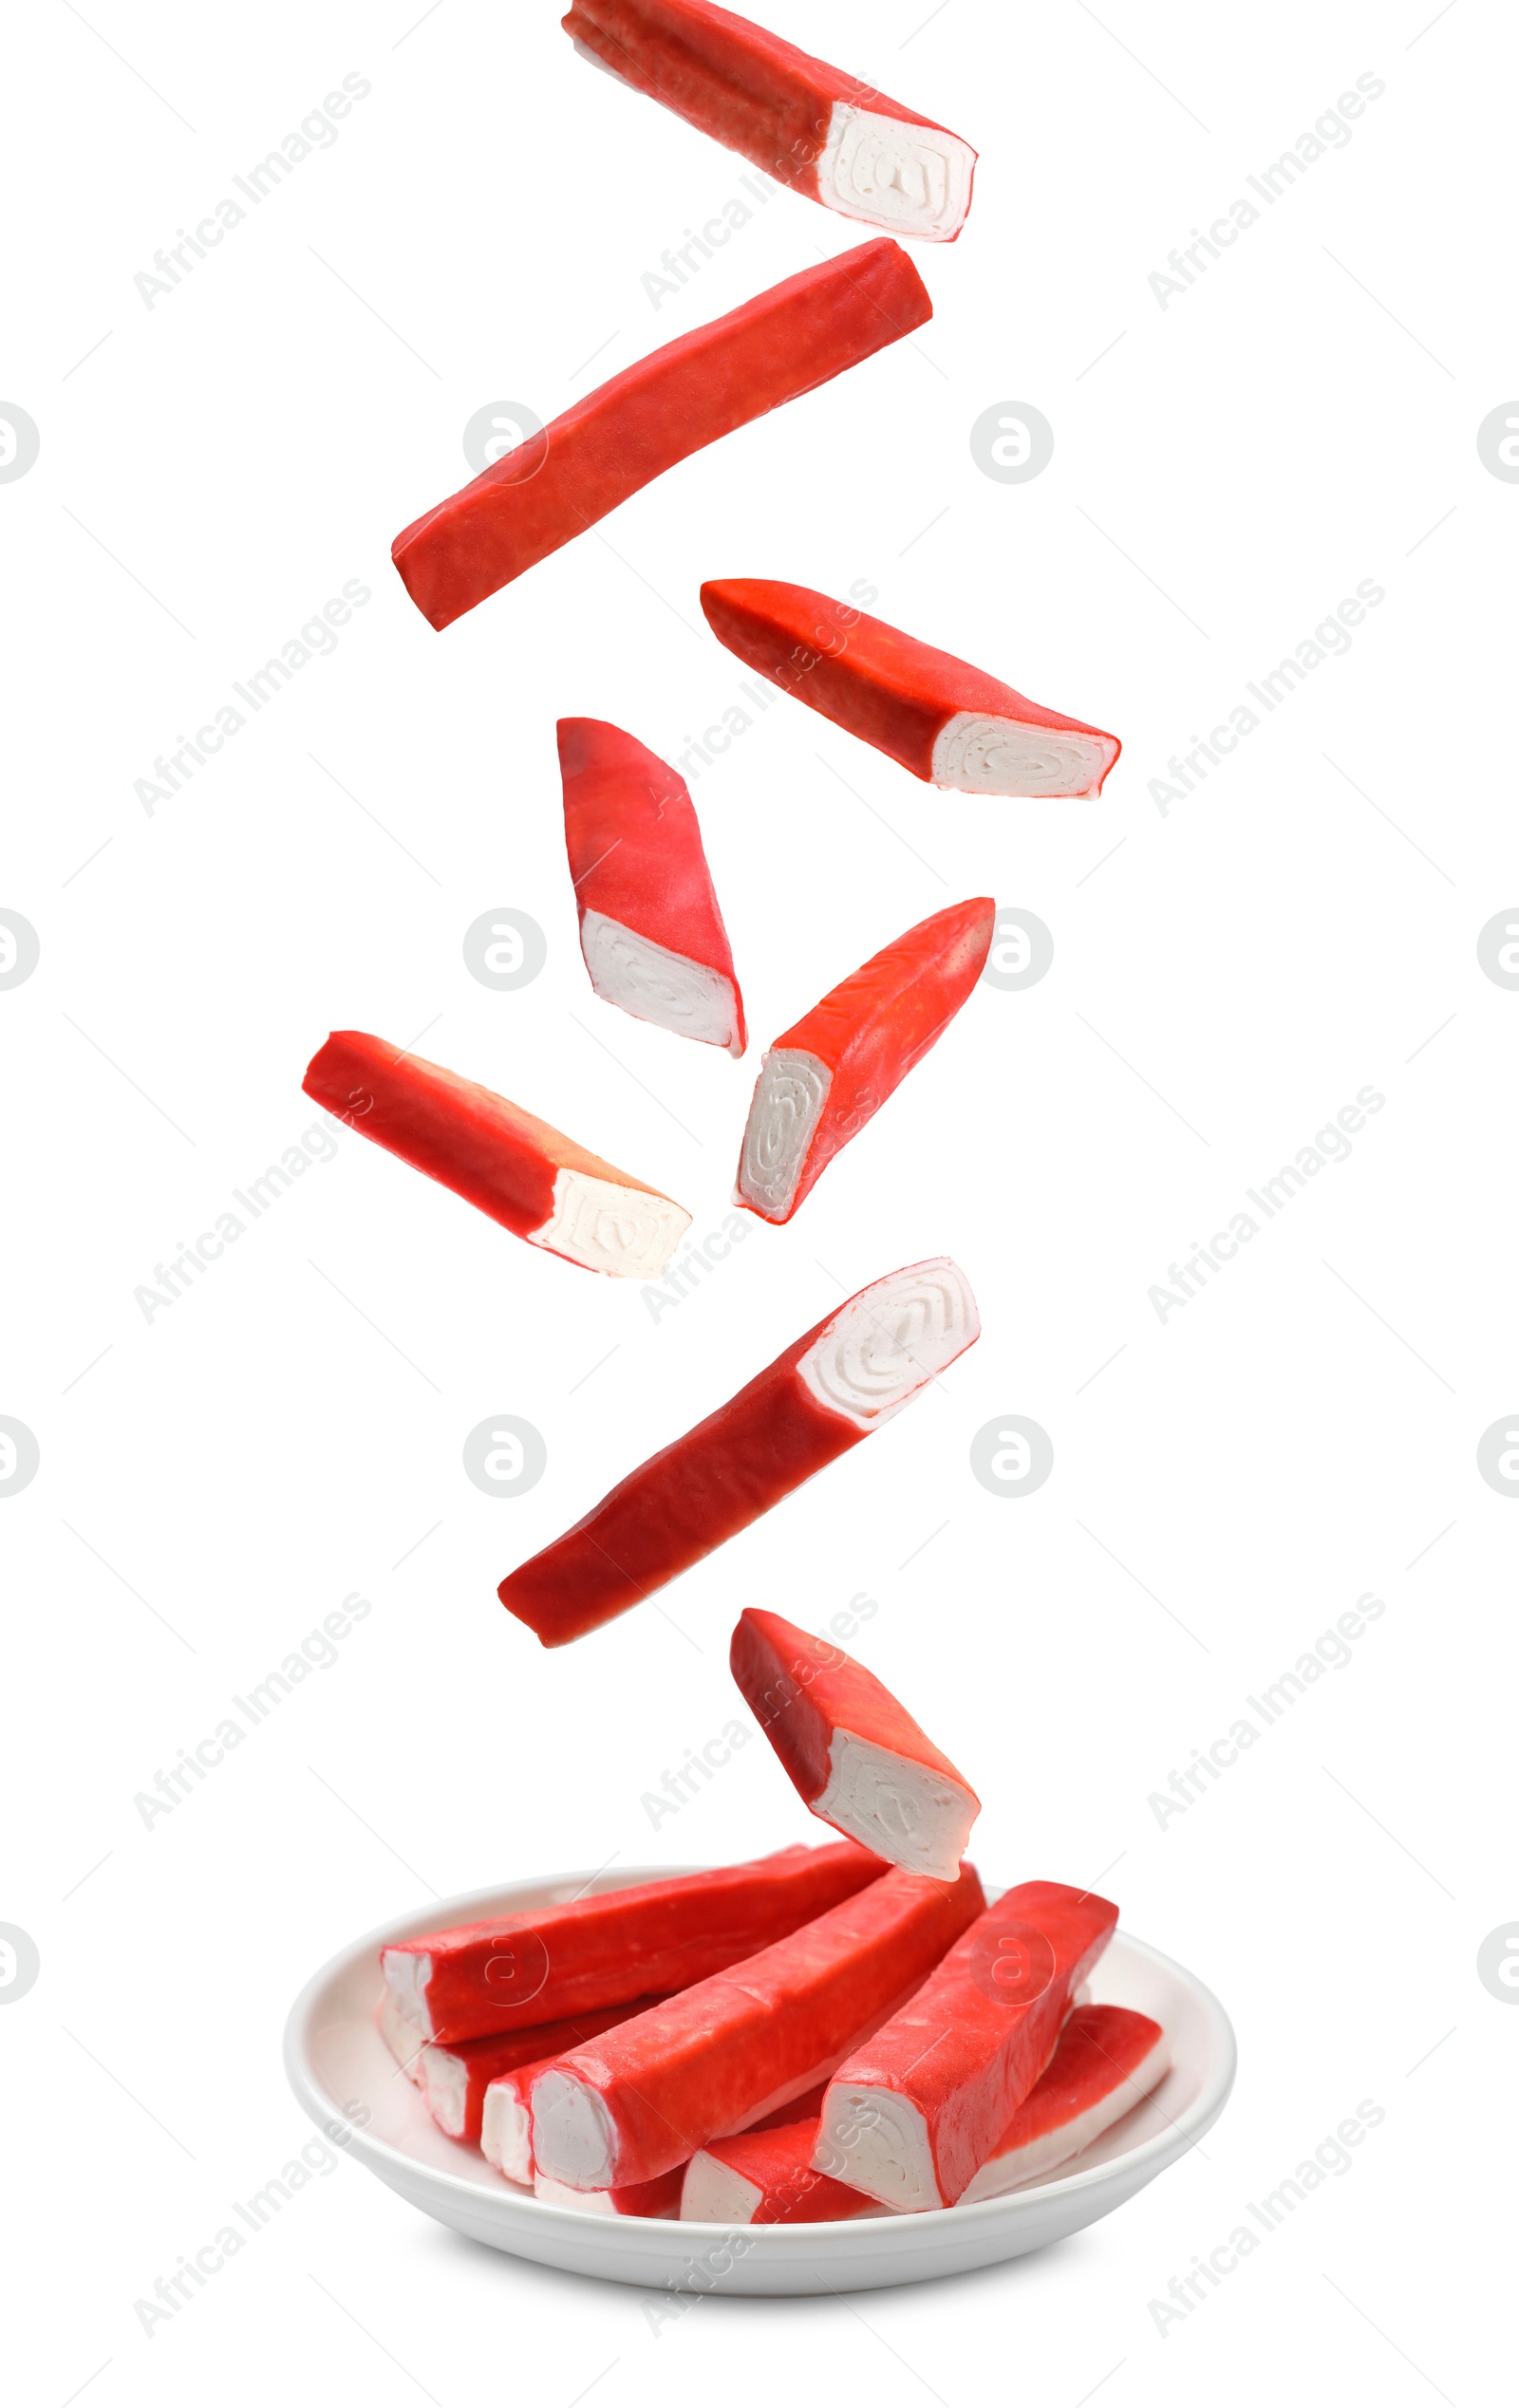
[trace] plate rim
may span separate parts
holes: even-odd
[[[321,2131],[335,2119],[345,2125],[345,2146],[373,2165],[407,2170],[407,2183],[389,2183],[404,2194],[416,2176],[454,2193],[461,2201],[490,2202],[511,2211],[527,2212],[598,2237],[609,2234],[606,2215],[544,2201],[518,2185],[501,2189],[432,2165],[355,2124],[325,2089],[309,2059],[305,2036],[317,2000],[325,1987],[365,1956],[399,1940],[486,1918],[478,1911],[516,1890],[583,1883],[585,1895],[606,1873],[603,1869],[532,1876],[451,1896],[414,1915],[389,1918],[338,1949],[304,1983],[286,2015],[281,2053],[288,2081],[300,2105]],[[846,2236],[912,2232],[923,2246],[952,2246],[956,2236],[990,2223],[1020,2203],[1077,2196],[1084,2190],[1144,2171],[1158,2156],[1178,2157],[1215,2122],[1228,2101],[1237,2074],[1238,2045],[1231,2021],[1210,1987],[1177,1961],[1120,1925],[1113,1934],[1146,1960],[1175,1977],[1196,1998],[1210,2025],[1218,2063],[1197,2097],[1165,2129],[1103,2163],[978,2201],[886,2216],[743,2227],[752,2247],[778,2250],[814,2237],[825,2248]],[[719,1868],[684,1865],[626,1867],[607,1884],[608,1891]],[[731,2224],[667,2218],[621,2219],[635,2228],[655,2225],[702,2236],[726,2233]],[[1009,1885],[985,1885],[989,1904]]]

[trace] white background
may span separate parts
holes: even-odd
[[[1329,2397],[1487,2401],[1503,2380],[1500,2102],[1519,2024],[1476,1978],[1478,1945],[1512,1912],[1513,1504],[1477,1475],[1478,1437],[1516,1405],[1512,1061],[1517,997],[1481,974],[1476,932],[1519,895],[1510,747],[1516,491],[1482,467],[1475,428],[1513,393],[1510,14],[1476,0],[1236,10],[1119,0],[784,8],[777,27],[959,130],[983,155],[966,233],[915,253],[937,310],[920,336],[696,457],[440,637],[410,606],[386,559],[393,532],[464,479],[463,423],[501,396],[551,417],[604,375],[858,236],[846,221],[781,193],[657,313],[639,280],[741,187],[744,163],[578,62],[548,5],[207,9],[58,1],[14,22],[5,106],[9,279],[2,389],[42,430],[38,464],[1,490],[7,829],[0,900],[39,930],[41,966],[1,998],[9,1222],[0,1407],[37,1434],[41,1472],[1,1505],[8,1653],[1,1917],[35,1939],[42,1976],[5,2014],[7,2372],[28,2402],[308,2399],[769,2401],[778,2386],[888,2402]],[[987,1876],[1090,1881],[1221,1995],[1241,2039],[1239,2090],[1208,2141],[1119,2214],[1048,2254],[952,2283],[820,2304],[712,2301],[656,2335],[638,2293],[547,2273],[446,2234],[345,2162],[148,2336],[133,2307],[309,2137],[278,2063],[283,2013],[309,1971],[355,1931],[477,1884],[613,1860],[726,1860],[815,1832],[758,1744],[655,1832],[641,1798],[734,1713],[725,1637],[746,1601],[820,1625],[860,1590],[879,1601],[860,1651],[978,1783]],[[369,1028],[481,1077],[722,1224],[759,1047],[872,949],[943,903],[984,890],[1049,923],[1055,966],[1027,993],[985,989],[783,1232],[760,1228],[677,1310],[536,1254],[351,1135],[151,1324],[133,1291],[315,1121],[299,1077],[331,1025]],[[589,993],[563,861],[553,718],[606,716],[670,756],[734,700],[740,672],[699,618],[698,583],[726,573],[879,588],[878,613],[1125,739],[1099,805],[942,795],[782,699],[693,787],[757,1040],[743,1066],[626,1018]],[[867,1279],[943,1250],[969,1273],[986,1334],[942,1388],[642,1614],[549,1655],[494,1600],[497,1578]],[[1204,1292],[1162,1323],[1147,1293],[1366,1084],[1385,1109]],[[1147,786],[1364,579],[1386,600],[1196,793],[1161,814]],[[133,786],[350,579],[371,590],[340,639],[151,817]],[[1147,2305],[1367,2098],[1386,2120],[1268,2243],[1164,2336]],[[132,1801],[353,1590],[373,1611],[244,1745],[150,1829]],[[132,281],[352,71],[373,85],[339,132],[150,310]],[[1386,93],[1203,278],[1162,311],[1146,280],[1367,72]],[[1387,1611],[1240,1764],[1164,1828],[1148,1800],[1368,1590]],[[1010,1411],[1050,1431],[1056,1470],[1033,1497],[996,1499],[970,1477],[971,1436]],[[1056,429],[1053,463],[1026,486],[983,476],[967,430],[1000,400],[1035,403]],[[548,1473],[514,1503],[467,1484],[463,1436],[503,1411],[544,1432]],[[515,995],[469,977],[461,932],[498,905],[539,921],[549,965]]]

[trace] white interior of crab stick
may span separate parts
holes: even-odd
[[[954,1881],[980,1806],[972,1794],[926,1766],[840,1727],[831,1739],[828,1782],[810,1808],[813,1813],[892,1862],[941,1880]]]
[[[763,1215],[778,1218],[789,1209],[812,1139],[827,1100],[833,1073],[820,1060],[801,1049],[779,1049],[765,1055],[744,1131],[738,1186],[740,1199]]]
[[[695,2153],[687,2170],[681,2201],[681,2220],[748,2225],[764,2196],[762,2189],[704,2150]]]
[[[697,961],[669,950],[607,916],[588,908],[581,920],[581,943],[591,985],[598,996],[631,1015],[688,1037],[726,1048],[731,1054],[738,1049],[739,1017],[732,982],[721,973]]]
[[[403,2023],[416,2028],[422,2040],[434,2037],[430,2015],[425,2001],[425,1992],[432,1976],[432,1959],[428,1953],[388,1949],[382,1951],[381,1964],[386,1993],[386,2007]],[[381,2031],[385,2032],[384,2009]]]
[[[377,2019],[381,2036],[392,2055],[409,2079],[421,2085],[425,2081],[420,2056],[426,2043],[426,2035],[420,2025],[401,2012],[388,1987],[383,1995]]]
[[[981,1329],[976,1305],[964,1274],[946,1257],[904,1268],[864,1290],[841,1309],[796,1366],[802,1380],[825,1408],[871,1430],[891,1418],[976,1339]]]
[[[1021,720],[963,712],[949,719],[935,737],[929,774],[934,786],[960,792],[1026,798],[1094,798],[1119,748],[1115,739],[1028,724]]]
[[[463,2060],[437,2044],[427,2044],[422,2059],[422,2078],[430,2113],[445,2134],[459,2138],[464,2132],[469,2075]]]
[[[824,152],[817,161],[818,189],[828,205],[852,217],[891,232],[941,240],[952,235],[964,221],[969,202],[976,154],[955,135],[837,102],[833,104]]]
[[[575,1169],[561,1167],[555,1175],[551,1217],[539,1229],[528,1233],[529,1241],[565,1256],[587,1268],[614,1276],[659,1279],[690,1222],[690,1215],[669,1199],[645,1190],[621,1185]]]
[[[927,2123],[919,2108],[896,2092],[872,2085],[834,2083],[828,2095],[825,2127],[835,2156],[850,2162],[853,2179],[891,2208],[904,2212],[937,2208],[941,2203]]]
[[[1071,2120],[1003,2155],[995,2154],[983,2164],[962,2195],[962,2205],[995,2197],[1043,2175],[1079,2154],[1132,2109],[1155,2087],[1170,2067],[1170,2050],[1163,2033],[1140,2064],[1103,2099]]]
[[[485,2158],[506,2178],[531,2188],[534,2178],[529,2103],[504,2080],[489,2085],[484,2100],[480,2146]]]

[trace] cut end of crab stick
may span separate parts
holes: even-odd
[[[540,2173],[534,2175],[533,2185],[536,2198],[551,2205],[609,2216],[644,2216],[668,2219],[678,2215],[685,2167],[679,2166],[646,2182],[591,2192],[577,2191]]]
[[[741,1056],[747,1043],[742,1008],[730,948],[687,788],[677,773],[635,738],[612,724],[590,719],[564,719],[557,723],[568,859],[579,914],[582,953],[596,995],[639,1018]]]
[[[879,2211],[874,2199],[814,2169],[811,2162],[817,2134],[817,2117],[812,2116],[780,2127],[742,2134],[724,2140],[714,2139],[694,2155],[684,2172],[680,2209],[681,2220],[730,2224],[818,2222],[840,2220]]]
[[[978,1337],[979,1320],[968,1282],[948,1258],[934,1258],[876,1281],[802,1336],[716,1411],[641,1465],[567,1532],[504,1577],[497,1590],[501,1603],[551,1648],[568,1644],[634,1606],[742,1529],[894,1414]]]
[[[763,1059],[741,1145],[735,1201],[777,1223],[790,1219],[831,1160],[862,1128],[935,1043],[972,992],[985,963],[996,924],[996,904],[979,896],[933,915],[910,929],[850,975],[778,1039]]]
[[[976,154],[965,141],[855,78],[802,51],[759,25],[700,0],[576,0],[562,24],[581,53],[797,191],[849,217],[925,240],[954,240],[969,208]]]
[[[1105,731],[1034,702],[992,675],[816,590],[774,580],[736,578],[707,582],[700,590],[703,614],[721,642],[768,681],[937,787],[981,794],[1032,798],[1094,798],[1121,751],[1119,739]]]
[[[422,2060],[427,2035],[421,2025],[407,2017],[399,2007],[387,1986],[382,1995],[376,2017],[381,2038],[403,2073],[420,2087],[425,2087],[425,2074]]]
[[[774,1613],[747,1608],[735,1628],[729,1653],[733,1676],[801,1798],[815,1815],[894,1864],[946,1882],[954,1882],[981,1802],[968,1783],[877,1678],[831,1642],[815,1638]]]
[[[690,1215],[671,1200],[489,1089],[361,1031],[334,1031],[308,1066],[302,1089],[350,1128],[441,1184],[524,1240],[596,1273],[645,1279],[660,1277],[690,1223]]]
[[[962,2196],[965,2203],[992,2198],[1041,2176],[1081,2153],[1153,2091],[1170,2069],[1170,2049],[1162,2029],[1152,2019],[1121,2007],[1087,2005],[1072,2013],[1047,2068],[1017,2111],[990,2156],[985,2159]]]

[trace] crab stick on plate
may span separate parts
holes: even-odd
[[[816,1849],[797,1845],[745,1863],[599,1893],[393,1944],[381,1951],[382,1971],[392,2005],[428,2039],[447,2045],[624,2004],[630,1998],[677,1990],[762,1949],[883,1876],[884,1862],[851,1840]]]
[[[589,58],[797,192],[848,217],[928,240],[955,240],[969,209],[976,154],[960,137],[746,19],[700,0],[574,0],[562,27]]]
[[[803,587],[767,580],[740,578],[709,582],[701,588],[702,609],[718,639],[759,674],[933,786],[977,794],[1036,798],[1096,798],[1121,749],[1118,738],[1092,725],[1033,702],[1003,681],[855,608]]]
[[[880,2210],[875,2199],[816,2170],[812,2163],[819,2125],[816,2115],[780,2127],[714,2139],[693,2155],[684,2172],[680,2209],[681,2220],[734,2224],[807,2223],[840,2220]]]
[[[631,1472],[572,1528],[506,1577],[497,1588],[500,1601],[549,1647],[567,1644],[626,1611],[684,1572],[892,1417],[980,1335],[975,1302],[964,1274],[943,1256],[910,1266],[872,1284],[811,1329],[718,1410]]]
[[[623,2004],[509,2032],[451,2044],[430,2042],[422,2044],[421,2080],[429,2112],[447,2137],[478,2144],[480,2138],[484,2102],[491,2083],[515,2069],[548,2060],[646,2010],[657,1998],[647,1995]]]
[[[599,2191],[650,2180],[684,2162],[709,2140],[742,2129],[812,2088],[923,1983],[944,1952],[981,1911],[984,1896],[974,1869],[966,1866],[952,1886],[895,1869],[780,1941],[556,2061],[538,2074],[532,2086],[532,2152],[536,2171],[577,2191]]]
[[[1081,2152],[1153,2090],[1170,2068],[1170,2051],[1160,2025],[1142,2014],[1114,2005],[1086,2005],[1070,2015],[1046,2071],[1015,2112],[1002,2137],[961,2195],[965,2203],[992,2198],[1042,2175]]]
[[[981,1803],[967,1783],[877,1678],[831,1642],[813,1637],[778,1615],[750,1607],[741,1615],[730,1645],[733,1677],[810,1812],[896,1865],[953,1882]]]
[[[575,1143],[556,1129],[484,1087],[360,1031],[334,1032],[308,1066],[302,1088],[344,1123],[445,1186],[528,1242],[598,1273],[643,1279],[660,1276],[690,1223],[690,1215],[666,1196]]]
[[[839,2064],[825,2098],[814,2163],[821,2170],[899,2211],[953,2205],[994,2149],[1054,2054],[1073,1992],[1097,1960],[1116,1927],[1117,1912],[1108,1901],[1057,1883],[1034,1881],[1009,1891],[959,1939],[908,2004]]]

